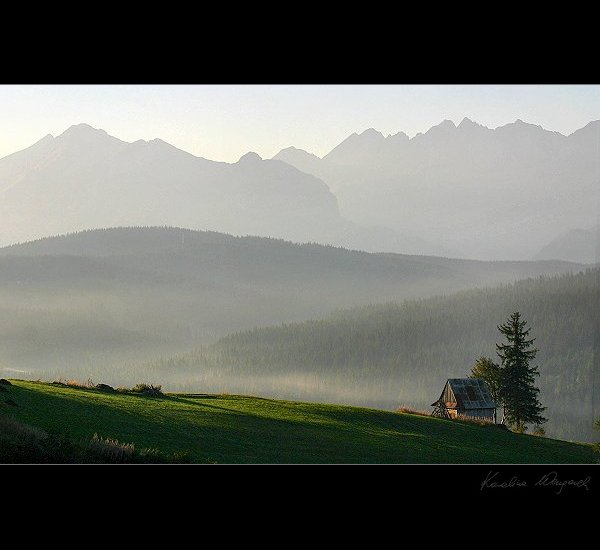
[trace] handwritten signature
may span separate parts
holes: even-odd
[[[591,476],[578,480],[561,480],[555,470],[544,475],[532,485],[535,487],[551,487],[556,489],[556,494],[561,494],[565,487],[572,487],[589,491],[589,484],[591,480]],[[520,479],[516,476],[512,476],[509,480],[500,478],[500,472],[494,472],[490,470],[486,477],[481,484],[480,490],[491,489],[508,489],[529,487],[529,483],[525,480]]]

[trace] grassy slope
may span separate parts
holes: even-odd
[[[596,461],[591,446],[509,433],[490,427],[448,422],[443,420],[355,407],[291,402],[240,396],[191,396],[172,394],[162,399],[122,394],[106,394],[97,391],[62,387],[39,382],[13,381],[8,394],[19,407],[0,406],[2,411],[26,423],[48,430],[57,430],[74,439],[89,439],[94,433],[143,447],[157,448],[166,453],[189,450],[195,462],[215,461],[219,463],[522,463],[591,463]]]

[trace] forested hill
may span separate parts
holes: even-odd
[[[479,262],[433,257],[367,253],[313,244],[296,244],[281,240],[170,228],[156,227],[97,230],[44,239],[0,249],[0,368],[42,378],[99,376],[99,369],[110,370],[114,383],[135,384],[140,378],[129,366],[212,342],[231,332],[286,322],[297,322],[330,314],[337,309],[439,294],[544,274],[553,274],[582,270],[582,265],[565,262]]]
[[[557,260],[536,261],[480,261],[428,256],[365,252],[309,243],[297,244],[279,239],[247,236],[239,237],[221,233],[165,227],[133,227],[87,231],[37,240],[0,249],[0,258],[4,256],[3,267],[10,265],[9,257],[61,257],[67,263],[71,257],[91,258],[97,263],[117,268],[143,270],[148,272],[183,276],[189,279],[229,281],[256,287],[268,284],[303,286],[318,282],[324,289],[330,281],[339,289],[351,290],[346,306],[351,302],[380,301],[383,295],[393,299],[434,294],[482,285],[513,281],[525,277],[581,271],[585,265]],[[330,295],[328,287],[325,294]]]
[[[539,352],[541,399],[550,420],[546,430],[555,437],[591,441],[594,437],[591,414],[592,378],[595,350],[597,358],[600,332],[599,269],[593,269],[579,274],[523,280],[506,286],[461,292],[451,296],[359,308],[340,312],[323,320],[253,330],[232,335],[190,354],[155,363],[152,367],[171,377],[207,390],[261,391],[272,395],[370,405],[389,408],[403,403],[429,410],[447,378],[466,376],[479,355],[495,356],[495,342],[500,341],[497,327],[511,312],[519,310],[530,324]],[[600,400],[597,396],[596,411],[600,411]]]

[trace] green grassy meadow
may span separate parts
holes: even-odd
[[[168,394],[162,397],[117,393],[104,393],[95,389],[82,389],[31,381],[11,380],[12,385],[0,395],[0,414],[49,432],[57,432],[77,441],[90,439],[96,432],[100,437],[117,439],[122,443],[132,443],[138,448],[154,448],[165,454],[187,452],[192,462],[200,463],[595,463],[597,459],[590,445],[516,434],[493,427],[449,421],[417,415],[346,406],[284,401],[237,395]],[[16,405],[5,404],[9,397]]]

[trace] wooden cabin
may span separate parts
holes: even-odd
[[[496,423],[496,404],[491,398],[487,384],[483,379],[473,378],[457,378],[455,379],[448,379],[438,400],[430,405],[434,407],[433,416],[452,419],[459,417],[465,417],[488,421]]]

